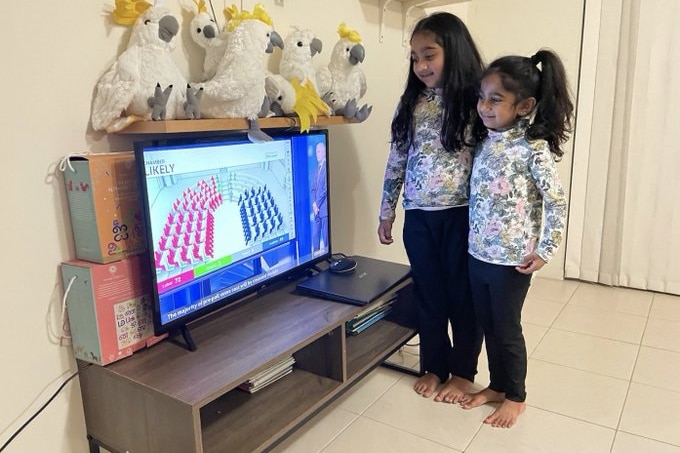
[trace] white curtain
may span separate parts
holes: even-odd
[[[680,295],[680,139],[680,9],[680,0],[587,0],[586,5],[582,62],[575,143],[571,207],[567,240],[565,277]]]

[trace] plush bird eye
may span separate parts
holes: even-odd
[[[302,47],[303,45],[304,44],[300,41],[298,41],[297,44],[298,47]]]
[[[199,33],[200,34],[202,30],[200,27],[196,29],[197,33]]]
[[[152,21],[148,19],[144,21],[144,24],[147,25]]]
[[[346,52],[350,52],[351,49],[348,47],[346,48]]]

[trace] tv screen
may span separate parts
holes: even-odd
[[[328,136],[326,130],[313,130],[308,133],[284,132],[273,134],[273,142],[250,143],[243,133],[208,139],[181,139],[138,142],[134,144],[145,218],[149,260],[153,278],[154,326],[157,335],[179,328],[184,331],[187,323],[285,278],[299,274],[331,256],[328,214]]]

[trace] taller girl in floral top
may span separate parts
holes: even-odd
[[[436,395],[436,401],[458,402],[464,397],[477,372],[477,361],[482,341],[481,330],[475,322],[469,286],[467,259],[469,177],[471,169],[477,90],[483,63],[467,28],[459,18],[449,13],[436,13],[422,19],[416,24],[411,37],[411,64],[405,89],[391,125],[391,149],[385,172],[378,234],[381,244],[392,244],[392,227],[400,191],[403,185],[404,228],[403,241],[411,266],[418,302],[421,367],[425,373],[415,383],[414,390],[426,398],[432,396],[440,383],[447,383]],[[454,338],[447,333],[450,322]]]
[[[573,106],[569,95],[564,68],[558,57],[552,51],[542,50],[530,58],[515,56],[503,57],[493,62],[484,73],[477,105],[477,111],[488,130],[488,136],[476,150],[471,178],[469,250],[469,267],[475,312],[484,332],[490,372],[490,384],[486,389],[465,398],[461,404],[465,408],[472,408],[488,402],[501,403],[484,422],[496,427],[511,427],[525,408],[527,356],[521,325],[521,309],[530,284],[532,273],[543,267],[554,254],[561,242],[566,216],[566,201],[555,163],[563,154],[561,146],[567,139],[571,129]]]

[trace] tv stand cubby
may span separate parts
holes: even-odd
[[[97,366],[83,367],[80,380],[90,451],[98,452],[100,446],[114,453],[244,453],[267,451],[381,363],[416,334],[415,329],[401,320],[412,318],[403,314],[413,308],[412,284],[407,280],[386,293],[383,298],[398,294],[391,317],[380,321],[357,336],[346,335],[344,324],[364,308],[295,294],[293,283],[195,322],[190,331],[198,349],[194,351],[168,340],[105,367]],[[238,389],[239,384],[280,360],[291,355],[296,359],[293,372],[274,383],[252,394]]]

